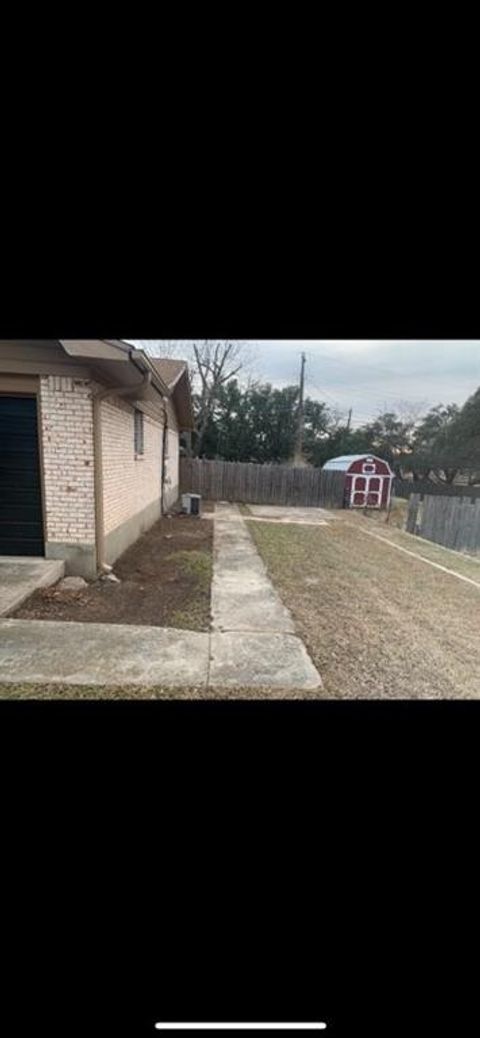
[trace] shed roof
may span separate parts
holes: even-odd
[[[367,452],[360,454],[344,455],[328,460],[323,467],[324,470],[330,470],[347,471],[354,462],[364,459],[371,458],[375,460],[380,461],[388,466],[389,470],[391,471],[390,466],[386,460]]]

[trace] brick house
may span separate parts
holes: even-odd
[[[0,555],[31,555],[65,559],[67,572],[92,577],[115,559],[177,501],[179,494],[179,434],[193,429],[193,411],[187,365],[184,361],[155,359],[119,340],[0,340]]]

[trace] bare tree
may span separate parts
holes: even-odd
[[[247,342],[236,340],[136,340],[131,342],[153,357],[180,358],[188,362],[193,391],[196,416],[196,453],[200,456],[209,419],[213,414],[220,388],[231,379],[251,366],[252,359]]]
[[[406,425],[410,425],[413,429],[421,420],[428,409],[428,401],[424,400],[414,401],[400,399],[395,403],[393,408],[402,422]]]
[[[198,392],[196,398],[196,430],[197,434],[196,453],[201,455],[206,428],[213,411],[221,386],[236,376],[248,361],[244,342],[229,340],[203,340],[192,344],[194,360],[194,371],[198,384]]]

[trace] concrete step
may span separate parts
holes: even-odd
[[[30,557],[0,556],[0,617],[7,616],[16,610],[36,589],[53,585],[65,575],[65,563],[61,560],[49,560],[42,558]]]

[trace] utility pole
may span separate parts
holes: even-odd
[[[300,387],[297,423],[297,427],[294,456],[294,464],[303,464],[303,436],[304,414],[304,383],[305,379],[304,374],[306,360],[305,353],[302,352],[301,357]]]
[[[347,432],[350,432],[351,424],[352,412],[352,408],[350,408],[349,411],[348,415],[347,428]]]

